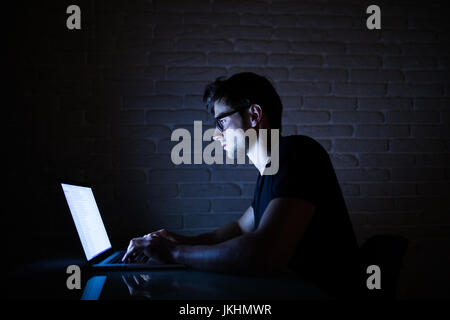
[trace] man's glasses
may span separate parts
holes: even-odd
[[[233,114],[243,110],[250,107],[251,106],[247,105],[242,107],[241,107],[229,112],[222,114],[215,118],[216,126],[217,129],[221,132],[225,131],[223,125],[220,120],[227,117],[232,115]]]

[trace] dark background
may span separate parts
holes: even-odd
[[[317,139],[329,153],[341,185],[359,243],[380,232],[405,235],[411,241],[402,268],[398,294],[400,298],[448,297],[450,233],[450,182],[449,31],[443,1],[414,2],[410,1],[297,1],[265,0],[257,1],[189,0],[93,1],[46,1],[22,2],[2,11],[9,41],[5,66],[14,72],[6,80],[6,103],[2,107],[4,123],[3,149],[7,159],[4,209],[8,265],[10,269],[33,260],[71,252],[81,253],[81,247],[58,181],[63,178],[91,183],[114,247],[125,246],[130,238],[164,227],[183,234],[194,234],[211,230],[239,217],[251,202],[257,171],[250,165],[228,166],[188,165],[174,166],[170,159],[170,132],[179,127],[192,128],[194,119],[210,123],[211,119],[201,102],[204,86],[218,76],[249,70],[265,75],[272,81],[282,98],[284,106],[283,135],[304,134]],[[365,10],[370,3],[381,6],[382,30],[367,30]],[[68,30],[66,9],[71,3],[81,6],[81,30]]]

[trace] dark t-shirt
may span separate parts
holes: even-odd
[[[275,198],[288,197],[293,197],[305,200],[314,204],[316,208],[315,212],[305,232],[299,241],[294,254],[289,263],[289,268],[310,279],[323,289],[333,295],[342,296],[352,295],[357,289],[358,284],[358,246],[339,184],[329,157],[326,151],[320,144],[311,138],[299,135],[280,138],[279,158],[279,171],[274,175],[258,175],[252,205],[254,212],[255,226],[258,227],[265,210],[270,201]]]

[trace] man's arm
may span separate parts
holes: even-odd
[[[307,201],[295,198],[278,198],[272,200],[267,207],[257,230],[245,232],[238,236],[215,245],[179,245],[175,247],[172,254],[174,262],[181,263],[197,269],[209,271],[233,273],[270,273],[280,271],[286,267],[300,238],[306,229],[315,211],[315,206]]]
[[[231,222],[213,231],[194,236],[185,236],[170,232],[164,229],[160,230],[156,232],[180,244],[191,245],[214,245],[239,236],[244,233],[252,231],[254,227],[254,217],[253,208],[250,206],[244,213],[239,220]]]
[[[254,229],[254,215],[253,208],[250,206],[241,217],[238,221],[234,221],[213,231],[195,236],[185,236],[176,234],[163,229],[147,234],[140,238],[135,238],[131,240],[126,253],[121,260],[127,262],[131,262],[139,260],[144,256],[149,257],[156,254],[159,250],[150,250],[159,246],[155,243],[165,243],[165,245],[161,245],[160,254],[162,254],[161,259],[166,261],[168,259],[173,260],[173,248],[182,246],[213,246],[248,233]],[[161,239],[166,239],[165,241]]]

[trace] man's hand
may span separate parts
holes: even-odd
[[[150,258],[162,263],[174,263],[174,254],[176,246],[176,242],[173,241],[156,232],[148,234],[143,237],[139,238],[135,238],[131,240],[126,253],[122,259],[123,262],[131,263],[132,262],[144,263]]]

